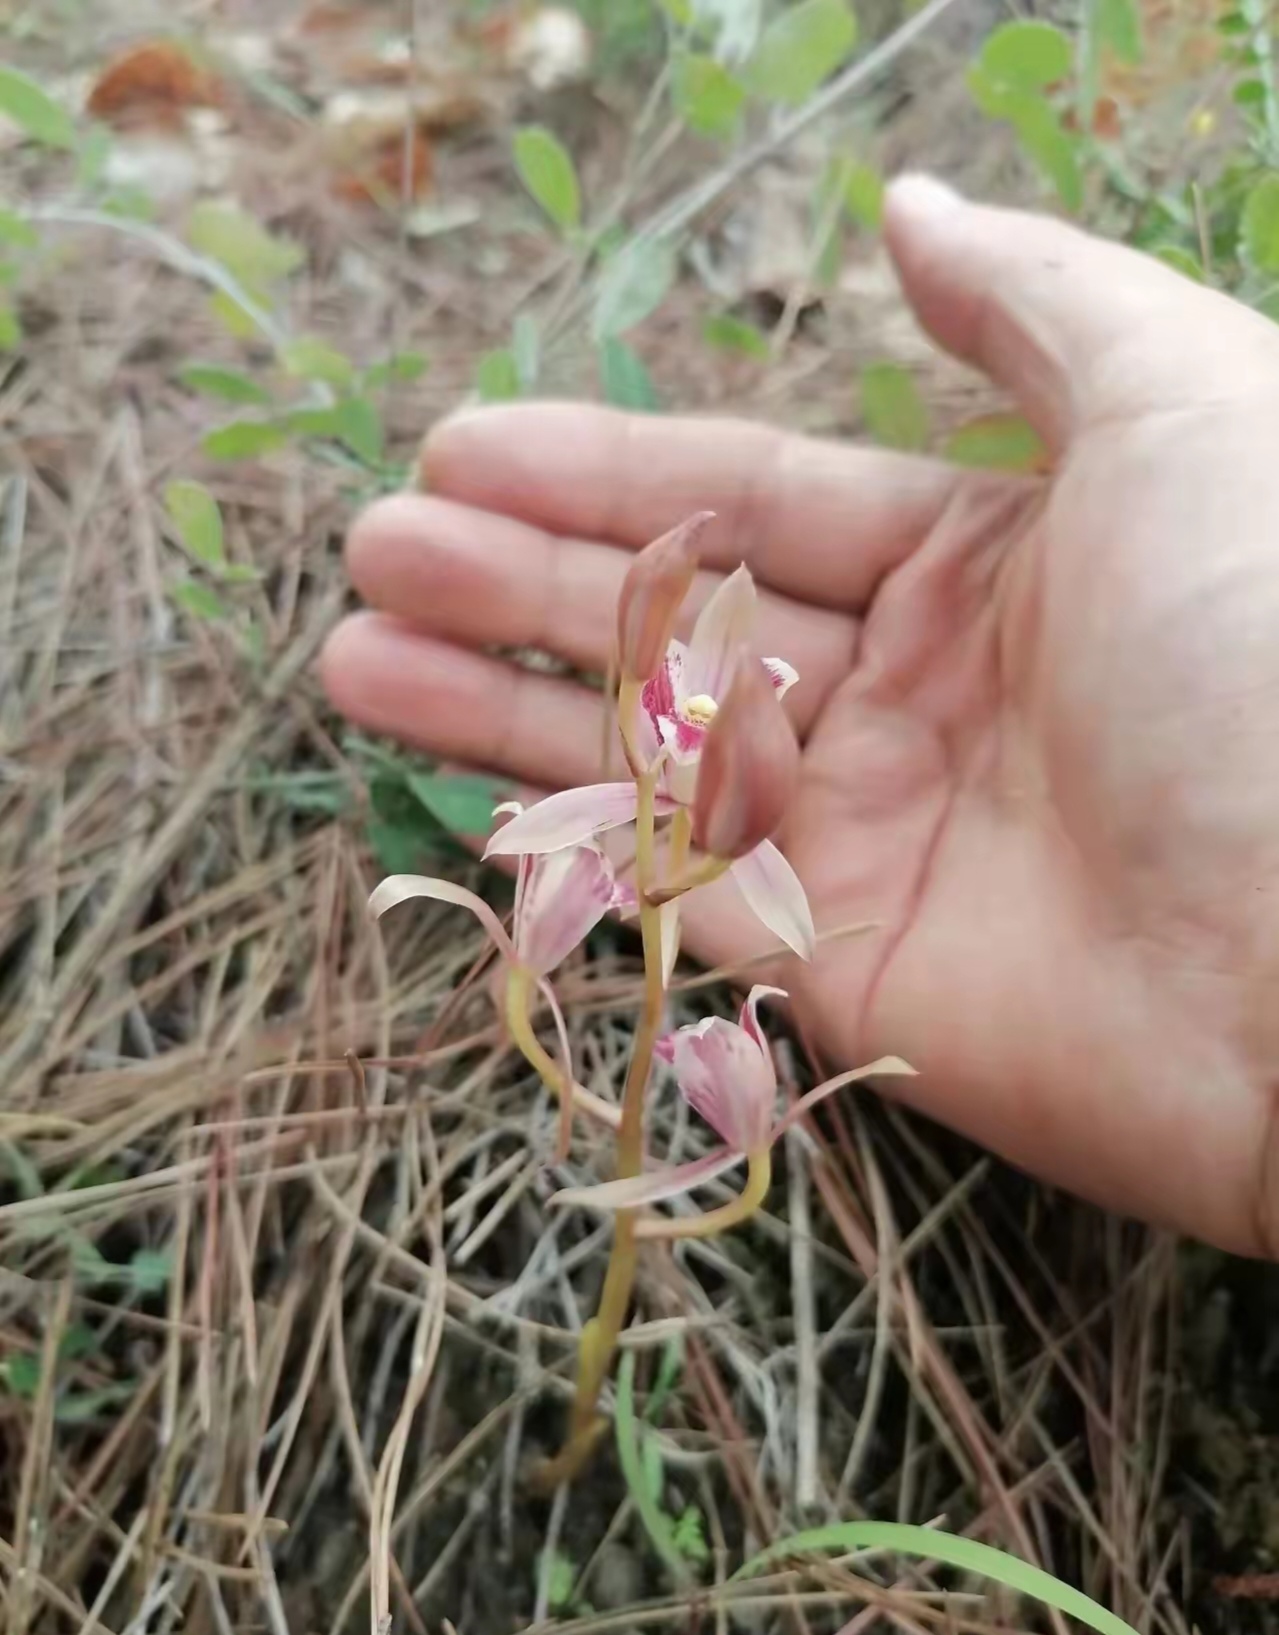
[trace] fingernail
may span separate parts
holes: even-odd
[[[926,173],[908,173],[895,179],[888,185],[886,205],[895,216],[935,221],[945,216],[952,215],[966,203],[962,195],[947,183]]]

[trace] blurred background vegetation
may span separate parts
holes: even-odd
[[[370,1584],[386,1583],[396,1627],[487,1635],[557,1621],[580,1632],[641,1629],[1060,1629],[1045,1612],[952,1571],[872,1556],[725,1587],[746,1555],[798,1527],[866,1516],[939,1524],[1036,1559],[1146,1631],[1279,1629],[1279,1346],[1274,1272],[1177,1245],[1041,1190],[923,1122],[859,1098],[827,1109],[790,1142],[770,1207],[747,1232],[652,1263],[614,1404],[619,1442],[571,1494],[531,1495],[522,1472],[555,1441],[574,1344],[603,1265],[605,1231],[542,1211],[545,1195],[608,1162],[585,1130],[557,1164],[553,1115],[497,1026],[472,925],[441,909],[373,933],[362,906],[379,873],[429,865],[476,873],[458,839],[485,831],[496,788],[349,732],[325,710],[310,663],[347,596],[340,541],[360,503],[410,480],[422,430],[463,402],[573,393],[647,412],[712,408],[996,467],[1043,468],[1035,435],[987,385],[931,349],[905,314],[877,231],[884,176],[926,168],[985,198],[1058,210],[1279,316],[1279,116],[1268,0],[794,0],[514,0],[0,0],[0,1503],[0,1600],[10,1631],[346,1631],[367,1626]],[[566,977],[575,1059],[594,1088],[614,1086],[636,1010],[636,949],[605,927]],[[665,1092],[653,1117],[684,1148],[700,1139]]]

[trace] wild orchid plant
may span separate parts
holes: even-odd
[[[630,1306],[639,1241],[710,1235],[747,1219],[763,1202],[771,1180],[771,1147],[783,1131],[817,1101],[858,1078],[913,1071],[893,1056],[825,1081],[776,1118],[777,1084],[770,1048],[756,1013],[762,999],[786,996],[779,988],[753,987],[735,1024],[714,1016],[661,1038],[667,984],[678,952],[681,902],[689,893],[729,874],[754,914],[803,960],[814,955],[815,929],[802,885],[770,837],[781,823],[798,775],[799,746],[780,701],[798,675],[784,660],[753,657],[755,588],[745,565],[724,580],[700,612],[687,647],[672,635],[697,571],[696,541],[713,514],[698,513],[636,555],[620,593],[617,630],[618,724],[630,779],[564,791],[527,808],[499,807],[511,819],[492,836],[485,855],[519,859],[512,934],[483,899],[447,880],[400,874],[380,883],[369,903],[375,917],[408,898],[424,897],[465,905],[480,919],[506,965],[506,1019],[514,1042],[560,1101],[562,1151],[567,1151],[573,1108],[617,1131],[617,1178],[609,1183],[559,1192],[551,1202],[616,1213],[616,1232],[598,1313],[583,1329],[569,1439],[547,1476],[561,1481],[579,1470],[603,1426],[596,1404]],[[547,976],[608,912],[638,910],[645,963],[644,1002],[620,1107],[584,1089],[572,1075],[565,1023]],[[655,1056],[673,1067],[680,1092],[724,1143],[702,1158],[677,1166],[646,1166],[642,1110]],[[705,1183],[745,1160],[747,1183],[734,1201],[706,1213],[671,1218],[650,1213],[651,1206]],[[602,833],[633,824],[634,884],[622,882],[597,842]],[[561,1061],[553,1061],[536,1036],[530,1013],[535,991],[544,998],[556,1026]]]

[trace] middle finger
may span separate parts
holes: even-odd
[[[371,605],[427,633],[470,648],[498,646],[539,648],[579,668],[602,673],[608,667],[614,638],[616,601],[632,554],[614,548],[556,536],[519,521],[432,496],[401,494],[377,502],[356,521],[347,545],[348,566],[356,587]],[[858,625],[851,615],[804,605],[762,590],[754,642],[759,655],[786,658],[802,675],[790,701],[798,730],[805,732],[832,688],[847,674],[854,655]],[[723,576],[700,573],[682,620],[682,635]]]

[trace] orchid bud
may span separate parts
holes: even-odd
[[[700,761],[692,814],[693,838],[704,851],[719,859],[737,859],[754,850],[778,828],[791,798],[798,773],[799,745],[763,663],[749,658],[740,663],[726,697],[708,728]]]
[[[693,543],[715,513],[706,511],[697,513],[643,549],[633,561],[624,580],[618,603],[617,618],[619,666],[622,678],[638,682],[648,681],[658,673],[672,637],[679,610],[694,580],[699,565]]]

